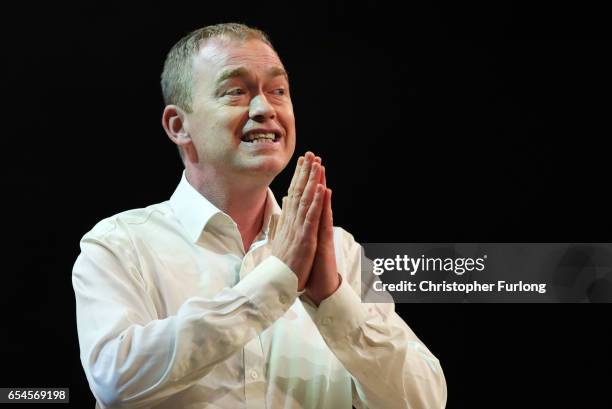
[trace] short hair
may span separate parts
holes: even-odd
[[[193,81],[193,58],[199,50],[201,45],[208,39],[216,37],[222,37],[242,41],[256,39],[265,43],[274,49],[267,35],[261,30],[238,23],[223,23],[204,27],[193,31],[182,38],[171,48],[167,55],[161,77],[161,87],[165,105],[176,105],[188,113],[192,113]]]

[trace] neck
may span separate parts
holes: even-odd
[[[264,216],[268,185],[267,183],[255,183],[251,180],[245,181],[235,177],[220,174],[213,171],[202,172],[188,167],[186,171],[186,178],[193,187],[216,207],[231,217],[238,227],[243,243],[244,251],[247,252],[255,238],[261,230]]]

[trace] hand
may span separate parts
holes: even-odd
[[[288,196],[283,198],[282,205],[282,213],[276,226],[272,243],[272,254],[285,263],[296,275],[298,279],[298,291],[303,290],[310,274],[317,245],[317,236],[323,207],[324,189],[320,182],[321,164],[316,161],[313,153],[307,152],[304,157],[300,157],[289,189]]]
[[[341,279],[337,271],[334,245],[333,238],[333,217],[331,203],[331,199],[332,191],[326,187],[325,167],[321,168],[321,182],[325,188],[325,195],[318,233],[317,246],[312,270],[306,286],[306,294],[317,306],[326,298],[335,292],[341,283]]]

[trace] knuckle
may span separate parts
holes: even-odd
[[[313,247],[316,243],[315,239],[312,235],[308,234],[304,236],[303,236],[301,240],[301,243],[304,247],[309,248]]]
[[[304,219],[303,227],[305,232],[308,232],[313,229],[314,223],[311,216],[309,215],[308,214],[305,220]],[[303,238],[303,240],[310,236],[308,233],[306,233]]]

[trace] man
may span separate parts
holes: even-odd
[[[83,237],[73,274],[82,365],[99,408],[351,408],[443,408],[446,401],[446,384],[440,364],[394,311],[393,304],[363,304],[360,300],[360,247],[346,231],[332,226],[331,191],[327,187],[321,159],[310,152],[300,157],[281,211],[268,185],[287,165],[295,149],[295,125],[287,72],[264,33],[238,24],[222,24],[197,30],[180,40],[169,53],[161,80],[166,105],[161,123],[170,139],[179,147],[186,171],[170,201],[116,215],[100,222]]]

